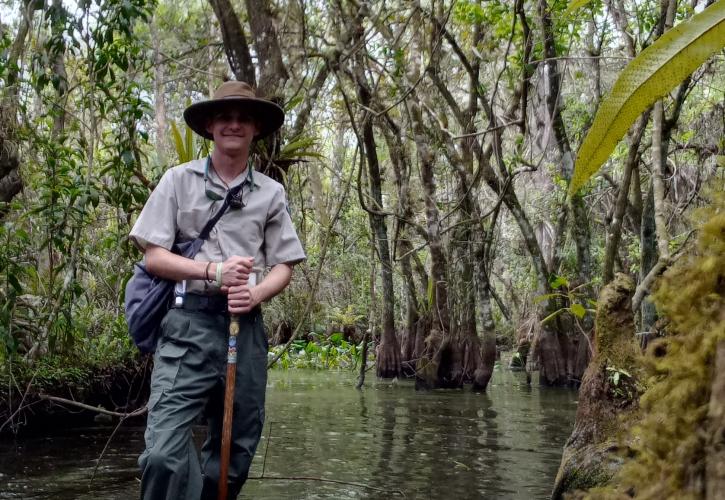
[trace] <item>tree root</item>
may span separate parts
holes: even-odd
[[[90,411],[93,411],[98,413],[123,419],[139,416],[145,414],[148,410],[146,405],[128,413],[123,413],[111,411],[100,407],[96,407],[75,401],[59,397],[42,394],[38,394],[38,398],[40,399],[73,406]]]

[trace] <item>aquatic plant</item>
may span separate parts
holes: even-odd
[[[312,340],[297,339],[291,344],[290,349],[283,353],[279,360],[274,366],[284,369],[297,368],[328,369],[347,369],[352,370],[356,369],[361,361],[363,342],[356,343],[346,341],[339,332],[326,337],[311,333]],[[271,347],[269,353],[270,359],[274,358],[284,347],[284,345]],[[368,362],[373,361],[374,343],[370,342],[368,348]]]

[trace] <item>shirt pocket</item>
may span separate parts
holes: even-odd
[[[263,243],[263,220],[261,220],[256,212],[249,210],[246,207],[241,210],[231,210],[221,219],[217,225],[219,232],[217,236],[219,243],[225,254],[230,255],[250,256],[258,258],[260,254]],[[264,264],[255,261],[255,266]]]
[[[182,236],[182,237],[190,239],[198,237],[204,227],[213,215],[208,208],[199,208],[188,210],[179,210],[177,213],[177,227]]]

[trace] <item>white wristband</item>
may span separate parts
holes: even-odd
[[[219,262],[216,266],[216,275],[215,277],[216,285],[221,288],[222,286],[222,281],[223,263]]]

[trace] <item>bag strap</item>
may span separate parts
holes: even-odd
[[[228,190],[223,203],[219,210],[206,224],[198,237],[199,239],[206,240],[209,236],[212,230],[220,218],[224,215],[230,204],[230,200],[238,195],[242,188],[244,183],[243,183]]]

